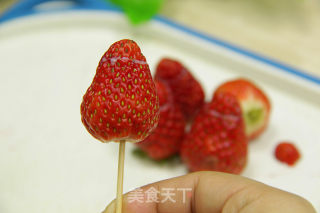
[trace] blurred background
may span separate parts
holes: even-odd
[[[158,10],[150,12],[159,14],[208,34],[213,35],[238,45],[278,60],[300,69],[320,76],[320,62],[319,58],[320,52],[320,0],[217,0],[138,0],[144,2],[158,2],[155,4],[161,4]],[[0,0],[0,13],[1,13],[20,1],[17,0]],[[137,0],[113,0],[115,2],[137,2]]]

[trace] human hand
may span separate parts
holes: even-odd
[[[279,213],[287,212],[294,213],[314,213],[316,212],[310,203],[301,197],[266,185],[243,177],[239,176],[216,172],[199,172],[155,183],[142,187],[143,192],[153,187],[159,192],[163,189],[190,189],[189,193],[176,193],[174,197],[175,202],[168,200],[165,202],[161,202],[159,193],[158,195],[158,202],[148,202],[147,193],[141,193],[141,200],[132,202],[132,198],[130,198],[130,193],[124,195],[123,204],[123,213],[188,213],[216,213],[214,212],[233,213],[237,212],[246,213],[257,212],[262,213],[266,212]],[[115,213],[115,200],[108,205],[103,213]]]

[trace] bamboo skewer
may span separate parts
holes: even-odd
[[[116,207],[116,213],[122,213],[122,206],[123,188],[123,182],[124,168],[125,150],[125,145],[126,141],[125,140],[121,140],[119,145],[119,149],[118,168],[118,173],[117,184],[117,188]]]

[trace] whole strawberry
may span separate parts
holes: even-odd
[[[225,93],[229,93],[235,96],[238,100],[242,109],[243,118],[245,122],[246,134],[249,140],[255,139],[257,137],[265,130],[268,124],[270,115],[271,105],[269,100],[265,93],[260,89],[253,83],[248,80],[244,79],[235,79],[237,80],[230,81],[223,84],[216,90],[215,95],[221,92]]]
[[[205,105],[195,118],[190,131],[185,137],[183,143],[182,142],[181,155],[183,160],[191,171],[199,171],[208,170],[239,174],[245,167],[247,160],[247,140],[245,134],[244,125],[241,114],[241,109],[236,99],[232,95],[220,93],[214,97],[211,103]]]
[[[150,158],[157,160],[165,159],[179,152],[180,146],[184,135],[185,125],[186,124],[184,116],[181,110],[179,105],[174,102],[170,88],[163,82],[159,81],[155,81],[156,86],[159,97],[160,103],[160,118],[159,123],[157,127],[154,132],[143,141],[135,144],[147,153]]]
[[[114,43],[102,57],[97,68],[95,76],[92,83],[85,94],[81,106],[81,111],[82,121],[89,133],[102,142],[117,141],[124,140],[132,142],[139,142],[145,138],[156,128],[159,117],[159,102],[154,83],[151,76],[148,64],[139,47],[134,41],[125,39]]]
[[[189,119],[193,118],[196,112],[200,109],[204,102],[204,92],[200,84],[186,68],[179,62],[168,58],[163,58],[160,62],[157,67],[156,71],[155,78],[167,82],[171,89],[173,93],[176,102],[180,105],[183,112],[186,118]]]

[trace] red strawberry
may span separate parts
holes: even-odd
[[[205,105],[195,118],[190,131],[186,136],[182,144],[181,153],[181,157],[191,171],[196,171],[211,170],[239,174],[245,167],[247,160],[247,140],[245,135],[244,124],[241,114],[241,109],[236,99],[232,95],[220,93],[215,95],[211,103]]]
[[[215,94],[222,92],[226,92],[231,94],[235,96],[238,100],[242,109],[243,117],[245,124],[246,130],[246,134],[249,140],[251,140],[257,137],[264,131],[268,124],[270,115],[271,105],[266,95],[256,85],[249,81],[244,79],[239,79],[230,81],[223,84],[216,90]]]
[[[179,151],[181,142],[183,138],[185,126],[185,119],[179,105],[176,104],[173,100],[172,94],[169,87],[165,83],[158,81],[155,82],[160,102],[160,118],[159,123],[157,127],[154,132],[143,141],[136,144],[140,148],[147,153],[150,158],[157,160],[165,159],[175,154]]]
[[[154,83],[146,60],[137,44],[131,40],[122,40],[113,44],[102,57],[97,68],[96,74],[82,101],[81,108],[82,121],[89,133],[99,140],[104,142],[124,140],[134,142],[140,141],[147,137],[156,127],[159,117],[159,102]]]
[[[204,92],[200,84],[192,75],[182,64],[177,61],[165,58],[160,61],[157,68],[155,78],[167,82],[171,89],[174,95],[175,101],[180,105],[183,112],[187,119],[191,119],[195,114],[198,109],[200,109],[204,102]]]
[[[290,166],[293,166],[300,157],[300,154],[296,147],[295,148],[294,144],[287,142],[283,142],[279,144],[278,144],[275,150],[275,156],[278,160],[287,164]]]

